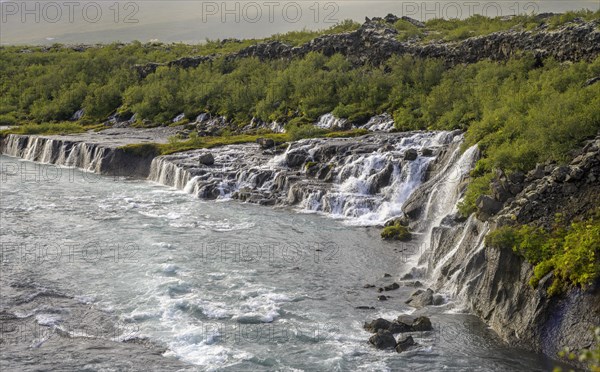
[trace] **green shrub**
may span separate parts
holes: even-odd
[[[393,240],[408,241],[412,238],[411,234],[406,227],[398,224],[390,226],[384,227],[382,231],[381,230],[381,235],[382,239],[387,240]]]
[[[11,126],[17,124],[17,120],[14,116],[13,114],[3,114],[1,115],[0,116],[0,125],[9,126]]]
[[[491,181],[494,177],[493,173],[486,173],[479,177],[473,178],[470,182],[463,199],[458,205],[459,212],[464,216],[467,216],[476,211],[476,202],[479,196],[488,194],[491,192],[490,185]]]
[[[552,282],[548,288],[548,295],[557,295],[574,285],[585,289],[600,277],[600,219],[595,217],[587,221],[574,223],[567,229],[556,227],[550,232],[531,226],[512,227],[506,226],[490,232],[486,238],[486,245],[498,248],[508,248],[523,257],[534,266],[534,272],[529,284],[535,287],[548,273],[553,272]]]
[[[299,140],[304,138],[308,138],[319,137],[325,135],[328,131],[325,129],[319,128],[311,124],[306,124],[298,126],[291,126],[286,130],[290,140],[294,141]]]

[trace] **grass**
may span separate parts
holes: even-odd
[[[293,141],[305,138],[339,138],[360,136],[369,132],[363,129],[355,129],[347,131],[329,131],[317,128],[319,131],[310,131],[306,130],[300,131],[284,133],[248,134],[244,134],[224,136],[207,136],[205,137],[193,136],[187,139],[179,139],[175,137],[171,137],[168,143],[164,144],[151,143],[126,145],[119,148],[136,155],[147,155],[151,154],[160,155],[167,155],[179,152],[205,148],[210,148],[235,144],[252,143],[256,142],[258,138],[268,138],[278,143]]]
[[[580,10],[578,11],[569,11],[565,13],[552,16],[544,20],[539,19],[534,15],[520,15],[505,19],[501,17],[489,18],[479,15],[474,15],[468,18],[462,20],[456,19],[444,19],[438,18],[427,21],[424,28],[419,28],[406,21],[402,20],[397,21],[394,26],[398,33],[397,39],[400,41],[406,41],[410,39],[418,39],[426,42],[439,41],[451,42],[463,40],[472,37],[488,35],[495,32],[506,31],[512,29],[520,31],[530,31],[534,30],[539,26],[544,23],[548,25],[550,29],[556,29],[578,18],[587,21],[597,20],[600,19],[600,10],[596,11],[586,10]]]
[[[95,130],[103,128],[105,127],[101,124],[93,125],[85,125],[75,122],[62,122],[58,123],[44,123],[40,124],[30,123],[25,124],[1,131],[0,130],[0,135],[4,136],[10,134],[35,135],[59,135],[85,132],[89,130]]]

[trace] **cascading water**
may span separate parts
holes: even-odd
[[[80,142],[75,143],[61,140],[44,137],[15,135],[11,134],[5,140],[3,153],[7,155],[17,157],[36,162],[75,167],[90,171],[101,173],[103,162],[107,155],[107,149],[95,144]]]
[[[152,164],[149,179],[153,181],[190,192],[202,198],[225,199],[233,198],[263,204],[293,205],[303,211],[323,213],[333,217],[345,219],[348,223],[356,225],[375,225],[384,223],[387,219],[401,215],[403,204],[427,177],[429,168],[448,147],[456,148],[462,137],[453,132],[417,132],[408,134],[389,134],[371,135],[355,139],[309,139],[292,143],[283,154],[278,154],[268,151],[262,151],[254,144],[235,145],[207,150],[197,150],[155,158]],[[209,151],[214,158],[214,165],[201,165],[199,158]]]

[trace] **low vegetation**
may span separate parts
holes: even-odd
[[[333,131],[322,129],[318,131],[301,130],[292,130],[285,133],[240,134],[223,136],[211,136],[201,137],[193,132],[189,138],[181,139],[176,136],[169,138],[169,142],[165,144],[150,143],[125,145],[120,148],[126,151],[139,156],[160,155],[166,155],[178,152],[204,148],[209,148],[233,144],[252,143],[256,142],[260,138],[267,138],[271,139],[276,143],[282,143],[306,138],[329,137],[353,137],[363,135],[368,132],[359,129],[344,131]],[[310,128],[316,128],[311,125]]]
[[[0,131],[0,134],[7,134],[11,133],[16,134],[30,135],[37,134],[59,135],[85,132],[89,130],[97,130],[105,127],[102,125],[83,125],[77,122],[61,122],[59,123],[30,123],[17,126],[13,128]]]
[[[582,10],[578,11],[571,11],[561,14],[557,14],[543,19],[536,15],[520,15],[506,18],[502,17],[491,18],[479,15],[474,15],[465,19],[431,19],[425,22],[425,27],[418,27],[405,20],[399,20],[393,25],[398,32],[398,40],[403,41],[411,40],[428,42],[435,41],[451,42],[463,40],[467,38],[486,35],[496,32],[509,30],[524,31],[534,31],[540,26],[544,24],[550,29],[555,29],[577,19],[588,21],[600,18],[600,11]]]
[[[591,218],[583,221],[573,223],[565,229],[560,220],[551,231],[527,225],[515,227],[505,226],[490,233],[486,238],[486,244],[499,248],[509,248],[534,265],[534,272],[529,284],[536,287],[545,276],[552,272],[551,284],[547,288],[548,295],[556,295],[561,293],[571,286],[586,288],[600,278],[600,212]]]
[[[410,241],[412,236],[407,227],[398,224],[385,227],[382,231],[381,234],[382,239],[388,240]]]

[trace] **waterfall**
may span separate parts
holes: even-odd
[[[45,137],[9,134],[2,142],[2,153],[6,155],[36,162],[69,167],[75,167],[87,171],[101,174],[138,177],[146,177],[148,172],[149,160],[145,158],[125,153],[117,148],[105,146],[97,143],[76,141],[63,137]]]
[[[368,135],[359,139],[347,138],[306,139],[291,143],[283,153],[262,152],[256,144],[231,145],[207,150],[197,150],[154,158],[152,164],[149,179],[153,181],[183,190],[202,198],[219,199],[234,199],[261,204],[291,205],[301,211],[320,213],[336,218],[344,219],[349,224],[366,226],[383,224],[388,219],[402,215],[402,206],[415,190],[429,178],[429,169],[449,147],[455,148],[462,139],[456,132],[415,132],[413,133]],[[200,164],[199,158],[208,151],[214,158],[214,164],[209,166]]]
[[[320,128],[327,129],[336,129],[343,128],[347,122],[347,119],[342,119],[335,117],[332,113],[321,115],[315,125]]]
[[[148,178],[150,180],[161,184],[179,189],[185,190],[190,192],[194,191],[193,187],[190,183],[192,178],[189,172],[182,168],[177,166],[175,163],[169,161],[164,157],[155,157],[152,161]]]
[[[188,192],[202,198],[217,199],[235,199],[260,204],[293,206],[302,211],[320,213],[345,220],[349,224],[366,226],[380,225],[389,219],[403,215],[403,206],[415,192],[423,188],[424,182],[436,185],[427,202],[424,214],[429,226],[428,236],[447,214],[452,212],[458,197],[457,184],[470,168],[477,148],[470,148],[461,156],[458,149],[463,137],[455,132],[441,132],[384,133],[367,135],[359,138],[331,138],[307,139],[291,143],[284,152],[262,151],[256,143],[225,146],[208,150],[195,150],[153,158],[145,174],[149,180]],[[5,154],[34,161],[81,168],[88,171],[107,173],[124,164],[135,163],[132,155],[118,157],[120,151],[94,143],[70,141],[60,137],[45,137],[10,135],[4,141],[3,150]],[[199,164],[199,157],[207,152],[213,155],[215,162],[209,166]],[[448,151],[452,154],[441,171],[431,171],[446,159]]]

